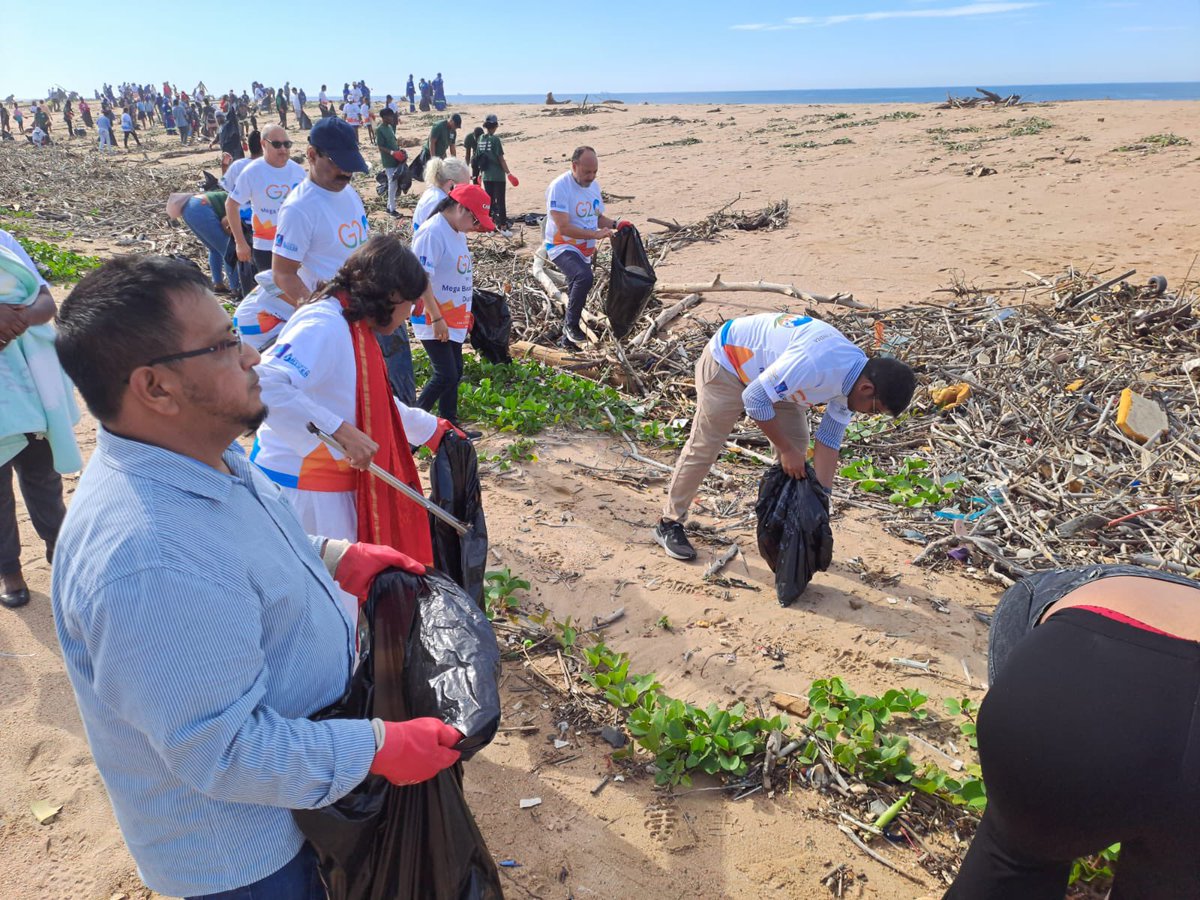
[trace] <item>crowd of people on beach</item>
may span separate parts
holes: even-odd
[[[213,96],[204,88],[126,84],[95,91],[99,115],[77,94],[29,104],[29,139],[41,146],[52,141],[51,113],[62,115],[66,141],[94,128],[104,152],[150,127],[221,150],[221,182],[166,201],[209,253],[209,273],[178,257],[120,255],[84,277],[59,306],[17,238],[0,233],[0,371],[28,389],[0,410],[0,604],[16,610],[32,599],[22,574],[13,474],[53,569],[52,599],[58,638],[95,760],[141,876],[155,891],[182,897],[325,897],[318,862],[290,811],[328,805],[374,774],[398,785],[418,784],[457,762],[462,734],[438,719],[311,719],[343,694],[356,662],[356,622],[371,577],[390,567],[424,575],[434,562],[427,511],[412,495],[385,494],[370,469],[378,465],[421,496],[414,452],[482,437],[458,412],[476,286],[470,234],[507,231],[506,187],[518,188],[492,113],[459,144],[460,113],[437,120],[419,151],[398,147],[395,127],[404,105],[389,95],[375,112],[369,87],[346,81],[339,102],[321,85],[316,121],[308,121],[305,91],[288,83]],[[1131,566],[1091,565],[1033,575],[1004,594],[990,629],[990,685],[977,725],[989,805],[949,898],[1062,897],[1072,859],[1122,841],[1118,883],[1131,897],[1190,897],[1200,882],[1199,775],[1200,583]],[[717,330],[695,363],[696,410],[651,534],[670,559],[694,561],[687,516],[737,421],[748,415],[771,443],[781,470],[829,500],[845,433],[854,415],[902,415],[913,400],[918,376],[903,360],[865,351],[815,316],[786,312],[732,317]],[[600,153],[581,145],[546,189],[542,251],[567,281],[560,344],[573,351],[591,343],[581,318],[594,283],[597,246],[634,226],[609,212],[598,180]],[[374,231],[352,176],[369,172],[365,146],[378,152],[390,216],[415,167],[426,184],[407,230]],[[76,389],[100,424],[95,449],[67,511],[60,476],[84,465],[74,437]],[[440,74],[406,86],[407,111],[447,108]],[[431,373],[418,392],[409,329],[430,361]],[[26,111],[14,101],[0,123],[25,135]],[[1133,723],[1116,740],[1106,713],[1115,703]],[[215,295],[239,301],[231,317]],[[809,410],[824,410],[810,437]],[[235,442],[253,435],[248,454]]]

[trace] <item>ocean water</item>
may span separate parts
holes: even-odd
[[[645,103],[715,105],[738,104],[764,105],[882,103],[933,103],[946,100],[947,93],[956,96],[979,96],[973,86],[796,90],[681,92],[600,92],[587,94],[588,102],[598,102],[608,99],[619,99],[630,105]],[[1024,101],[1037,102],[1083,100],[1200,100],[1200,82],[1170,82],[1166,83],[1125,83],[1034,85],[978,85],[1004,96],[1017,92]],[[452,104],[544,104],[545,94],[450,94],[447,99]],[[556,93],[555,99],[581,101],[585,93]],[[398,96],[403,92],[391,91]]]

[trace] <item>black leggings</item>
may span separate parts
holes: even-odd
[[[128,142],[131,136],[132,136],[136,143],[140,148],[140,140],[136,131],[123,131],[124,139],[124,147],[128,149]]]
[[[1055,615],[1018,643],[984,699],[978,721],[979,750],[989,806],[957,878],[945,897],[964,900],[1063,900],[1072,860],[1121,842],[1111,900],[1196,897],[1200,886],[1200,643],[1158,635],[1082,610],[1068,609]]]
[[[454,423],[458,423],[458,390],[463,371],[462,342],[451,339],[444,342],[436,340],[421,340],[433,367],[433,375],[418,397],[417,404],[422,410],[431,411],[436,402],[438,406],[438,415]]]

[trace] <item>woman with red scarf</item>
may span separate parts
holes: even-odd
[[[376,235],[348,258],[336,275],[292,316],[258,368],[263,400],[270,411],[256,438],[250,459],[285,492],[307,532],[331,538],[392,546],[421,563],[432,564],[432,547],[426,511],[366,471],[372,461],[414,488],[422,490],[409,445],[426,445],[435,451],[451,423],[420,410],[403,405],[393,396],[377,335],[388,335],[401,327],[423,295],[429,295],[429,279],[417,259],[394,235]],[[309,423],[334,436],[347,451],[347,458],[331,450],[309,430]]]

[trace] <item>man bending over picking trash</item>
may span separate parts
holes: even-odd
[[[842,438],[853,412],[898,416],[909,404],[916,386],[912,368],[894,358],[868,356],[830,324],[803,315],[768,313],[729,320],[718,330],[699,357],[695,368],[696,408],[690,435],[676,464],[661,518],[654,530],[655,539],[673,559],[692,560],[697,556],[682,527],[691,503],[743,412],[753,419],[773,445],[778,462],[790,477],[804,478],[809,439],[808,408],[825,403],[826,409],[816,434],[812,463],[818,479],[827,491],[831,488]]]

